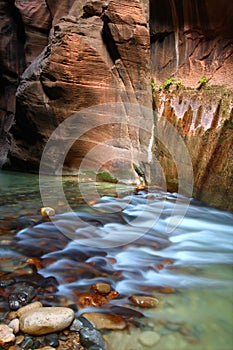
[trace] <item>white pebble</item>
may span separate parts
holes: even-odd
[[[20,330],[25,333],[33,335],[41,335],[49,333],[54,332],[60,331],[66,328],[70,325],[74,318],[74,312],[72,309],[64,307],[43,307],[41,308],[37,308],[29,311],[23,314],[19,319],[20,323]]]
[[[160,339],[160,335],[158,333],[151,331],[144,331],[146,332],[142,332],[138,338],[139,342],[143,345],[150,347],[154,345],[159,342]]]

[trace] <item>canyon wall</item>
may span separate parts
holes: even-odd
[[[233,210],[233,172],[233,81],[231,77],[233,66],[233,3],[226,0],[220,2],[213,0],[194,1],[178,0],[158,0],[150,2],[152,81],[154,108],[158,115],[158,120],[166,118],[176,129],[183,139],[190,154],[194,173],[194,196],[211,205],[224,209]],[[177,191],[178,187],[177,169],[171,156],[164,146],[155,140],[154,151],[155,156],[159,161],[166,175],[168,187],[171,191]],[[179,152],[179,145],[176,151]]]
[[[230,77],[233,67],[233,2],[225,0],[220,1],[215,0],[194,0],[190,1],[184,0],[150,0],[150,7],[151,49],[152,70],[154,78],[159,82],[162,83],[167,79],[175,75],[177,79],[182,80],[183,85],[196,88],[201,77],[205,75],[209,83],[215,85],[225,85],[233,89],[233,81]]]
[[[15,116],[15,122],[8,137],[8,160],[11,167],[32,171],[38,170],[43,149],[52,132],[68,117],[79,111],[95,105],[109,104],[108,111],[92,113],[86,120],[76,121],[79,134],[89,126],[99,124],[102,116],[103,126],[99,125],[88,132],[77,142],[73,144],[65,160],[65,168],[67,172],[75,172],[86,154],[96,146],[110,139],[108,147],[110,152],[118,148],[122,157],[130,158],[130,153],[141,153],[147,156],[153,121],[153,115],[145,115],[140,109],[141,105],[151,107],[150,35],[148,21],[149,5],[144,1],[115,0],[72,1],[60,0],[58,5],[51,1],[37,0],[27,2],[19,0],[11,3],[11,7],[19,17],[15,27],[15,39],[10,38],[13,52],[13,46],[16,41],[18,28],[25,32],[19,55],[24,58],[22,66],[15,74],[19,84],[15,81],[11,104],[17,106],[12,112]],[[117,102],[126,111],[118,121],[114,116]],[[125,164],[124,160],[116,159],[106,167],[112,168]],[[131,117],[127,110],[130,103],[138,107],[137,112]],[[10,109],[6,106],[2,110],[2,121]],[[6,61],[15,66],[15,61],[8,55]],[[148,133],[141,129],[138,125],[147,125]],[[7,151],[2,157],[2,162],[5,162]],[[5,11],[5,15],[8,19],[11,14]],[[128,154],[121,154],[122,148]]]
[[[144,164],[151,155],[153,120],[152,114],[144,112],[142,106],[153,108],[161,119],[165,118],[175,126],[184,140],[191,156],[194,172],[194,195],[212,205],[232,210],[232,99],[233,81],[231,77],[233,65],[233,3],[227,0],[192,0],[60,0],[56,2],[49,0],[0,0],[0,67],[1,71],[0,124],[0,166],[27,171],[38,171],[42,153],[47,141],[54,130],[74,113],[97,105],[108,104],[104,111],[92,109],[77,121],[79,134],[85,131],[84,136],[72,146],[65,160],[64,170],[75,173],[86,154],[102,143],[108,142],[109,152],[124,151],[135,154],[143,154]],[[168,189],[177,191],[177,171],[171,158],[155,138],[153,148],[154,156],[152,163],[159,160],[167,179]],[[123,159],[124,153],[121,158],[106,164],[106,169],[112,170],[131,166]],[[119,102],[122,115],[120,126],[115,124],[114,107]],[[101,162],[105,162],[102,150],[99,155]],[[126,110],[129,105],[134,105],[133,111]],[[92,127],[91,132],[85,132],[88,125]],[[51,153],[51,164],[55,154]],[[103,119],[103,125],[96,126]],[[136,155],[135,162],[140,163]]]

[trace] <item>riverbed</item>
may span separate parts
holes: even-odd
[[[77,308],[77,314],[95,311],[119,314],[129,322],[129,327],[122,331],[104,331],[110,350],[123,350],[231,350],[233,346],[233,315],[232,311],[233,281],[232,263],[233,259],[233,214],[206,206],[196,200],[153,188],[148,191],[135,192],[134,186],[120,184],[83,182],[81,193],[77,177],[64,177],[63,186],[69,206],[62,201],[56,201],[55,216],[47,221],[42,219],[39,210],[44,204],[41,200],[38,175],[0,171],[0,222],[1,279],[9,275],[32,274],[31,266],[27,263],[29,258],[38,260],[38,273],[45,278],[54,276],[58,284],[56,290],[46,291],[40,297],[42,302],[68,305],[77,303],[77,295],[81,292],[88,292],[91,285],[100,282],[109,283],[119,296],[102,307],[82,309]],[[152,296],[159,300],[159,304],[153,308],[143,309],[130,303],[128,298],[133,295]],[[52,197],[56,190],[56,179],[47,178],[48,193]],[[3,295],[0,300],[2,315],[8,309]]]

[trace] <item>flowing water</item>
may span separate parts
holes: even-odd
[[[0,227],[1,279],[14,277],[16,281],[20,281],[34,278],[40,286],[51,277],[56,278],[57,287],[41,288],[39,298],[44,304],[68,305],[77,303],[78,295],[90,291],[90,286],[97,282],[109,282],[113,289],[119,292],[119,296],[101,307],[76,310],[78,315],[83,312],[102,311],[123,316],[129,323],[129,327],[122,331],[109,331],[105,334],[110,350],[182,350],[233,350],[233,344],[233,274],[232,270],[233,252],[232,240],[233,236],[233,214],[205,206],[197,201],[155,189],[147,193],[135,193],[133,188],[125,185],[84,183],[86,203],[80,193],[76,178],[65,178],[63,186],[65,194],[73,212],[62,202],[56,201],[56,213],[51,222],[42,220],[37,210],[42,206],[37,176],[17,173],[0,172],[0,185],[1,199],[0,214],[1,222]],[[133,295],[154,296],[160,301],[156,308],[143,309],[131,304],[128,297]],[[56,178],[47,178],[48,193],[51,197],[56,190]],[[3,294],[0,298],[1,314],[7,310],[6,297],[2,288]],[[34,271],[28,259],[38,260],[38,272]],[[94,185],[100,194],[98,199],[93,189]]]

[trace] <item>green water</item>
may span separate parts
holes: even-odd
[[[111,350],[233,350],[233,310],[232,306],[233,296],[233,279],[232,260],[233,262],[232,233],[233,215],[200,205],[196,203],[190,206],[190,212],[177,232],[169,237],[172,245],[157,252],[157,256],[176,260],[177,264],[156,274],[152,270],[144,268],[143,261],[147,262],[147,254],[152,260],[154,252],[150,250],[150,241],[145,239],[142,246],[135,248],[133,244],[126,249],[121,249],[107,253],[116,259],[115,268],[123,270],[123,280],[117,284],[117,290],[127,295],[128,290],[137,292],[139,287],[148,284],[154,286],[156,277],[161,285],[174,287],[175,293],[167,294],[150,289],[160,302],[156,308],[145,311],[147,317],[141,320],[139,327],[131,327],[124,331],[118,331],[106,332],[105,336]],[[34,175],[1,171],[0,176],[0,232],[1,248],[5,248],[6,241],[11,239],[22,227],[18,220],[20,216],[36,217],[41,206],[38,176]],[[79,192],[77,178],[64,178],[64,190],[68,201],[73,210],[88,210],[88,203],[84,202]],[[109,184],[100,183],[95,185],[100,197],[108,195],[108,203],[111,203],[111,196],[115,197],[132,192],[133,188],[129,186]],[[99,200],[93,192],[94,184],[84,183],[86,196],[91,201]],[[56,191],[56,178],[47,178],[48,190],[51,195]],[[68,210],[65,204],[58,202],[56,210],[59,214]],[[133,273],[142,269],[141,278],[135,279]],[[127,301],[122,301],[122,306],[127,305]],[[4,266],[4,255],[0,263]]]

